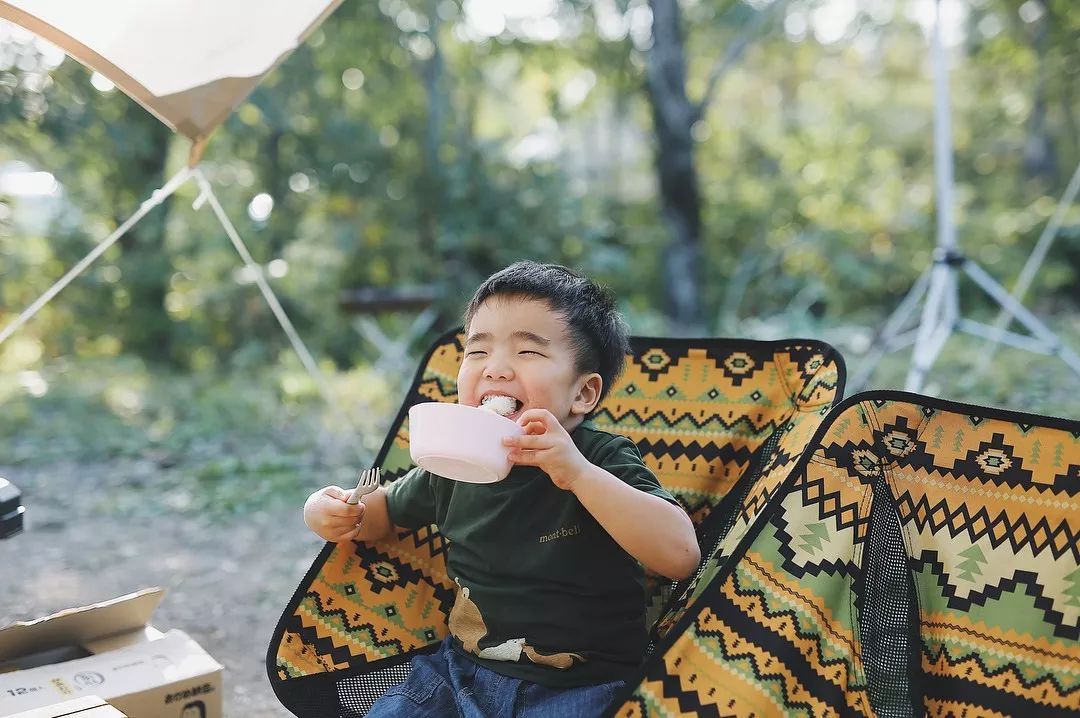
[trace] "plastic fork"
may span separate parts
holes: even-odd
[[[374,491],[380,485],[381,479],[381,470],[378,466],[373,468],[366,469],[361,472],[357,485],[347,501],[348,504],[354,505],[358,503],[361,497]]]

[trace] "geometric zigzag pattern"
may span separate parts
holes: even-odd
[[[718,339],[673,340],[634,337],[624,372],[592,419],[597,428],[627,436],[637,444],[645,462],[686,509],[700,530],[736,485],[740,501],[728,509],[729,536],[743,536],[775,494],[825,413],[843,389],[843,362],[830,346],[808,340],[767,342]],[[403,533],[371,547],[350,543],[325,546],[283,613],[267,653],[268,672],[280,700],[297,715],[327,715],[326,700],[314,702],[304,697],[316,692],[334,694],[336,677],[352,678],[406,657],[444,638],[453,592],[445,572],[446,541],[432,527]],[[449,332],[437,341],[424,360],[378,459],[385,482],[397,479],[412,467],[408,449],[407,408],[421,401],[456,401],[456,374],[462,357],[461,335]],[[695,584],[684,586],[674,600],[667,595],[668,582],[652,578],[650,617],[679,615]],[[753,486],[739,483],[752,465],[757,469]],[[338,706],[337,715],[359,715]],[[304,706],[319,704],[318,713]]]
[[[758,524],[673,627],[612,716],[820,716],[824,715],[1033,716],[1080,715],[1080,422],[1001,411],[884,390],[856,395],[833,408]]]

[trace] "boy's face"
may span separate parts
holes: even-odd
[[[507,418],[516,420],[525,409],[543,408],[551,412],[567,430],[573,430],[594,407],[598,400],[602,384],[599,374],[579,374],[575,366],[575,358],[564,319],[543,301],[496,296],[488,299],[478,308],[466,330],[465,354],[458,376],[458,403],[477,407],[487,395],[506,395],[518,400],[518,409]]]

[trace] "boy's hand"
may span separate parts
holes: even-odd
[[[311,494],[305,503],[303,512],[305,524],[320,537],[329,542],[341,542],[355,538],[359,532],[359,524],[366,508],[362,502],[352,505],[346,503],[352,491],[335,486],[328,486]]]
[[[525,430],[523,435],[503,438],[503,445],[510,447],[509,458],[515,464],[537,466],[549,475],[554,484],[564,490],[573,491],[575,481],[581,476],[590,465],[573,442],[569,434],[551,412],[545,409],[528,409],[516,421]]]

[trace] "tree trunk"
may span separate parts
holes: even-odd
[[[424,144],[424,161],[425,171],[420,183],[420,196],[424,198],[419,211],[422,251],[430,258],[438,257],[438,239],[444,202],[443,191],[444,173],[440,153],[447,114],[448,98],[445,80],[445,63],[441,50],[439,38],[440,20],[437,8],[438,0],[431,0],[428,11],[429,25],[428,37],[432,44],[432,54],[422,66],[421,71],[427,102],[427,113]],[[433,273],[436,277],[442,272],[439,263],[431,265]]]
[[[117,328],[125,348],[149,360],[167,360],[171,358],[172,321],[165,308],[165,299],[172,270],[170,258],[164,246],[165,231],[171,200],[167,201],[148,214],[119,241],[123,253],[118,260],[123,276],[122,288],[128,292],[130,304],[124,311],[123,323]],[[133,103],[128,103],[126,114],[140,116],[126,121],[123,126],[130,127],[134,121],[144,125],[145,137],[133,139],[147,148],[130,165],[116,168],[111,181],[114,188],[112,207],[117,225],[125,221],[150,194],[164,184],[166,160],[172,132],[155,118]]]
[[[646,56],[647,84],[656,137],[656,159],[662,215],[671,236],[671,244],[664,261],[664,276],[669,313],[678,332],[693,331],[701,327],[700,292],[698,270],[701,252],[701,204],[698,178],[695,163],[692,128],[698,117],[698,108],[689,99],[686,92],[686,59],[678,0],[650,0],[653,17],[653,43]]]
[[[1050,9],[1043,0],[1037,0],[1044,13],[1034,28],[1034,36],[1032,44],[1037,60],[1033,107],[1027,129],[1028,133],[1024,153],[1024,167],[1028,178],[1043,180],[1045,188],[1054,186],[1057,176],[1056,156],[1047,125],[1046,90],[1046,61]]]

